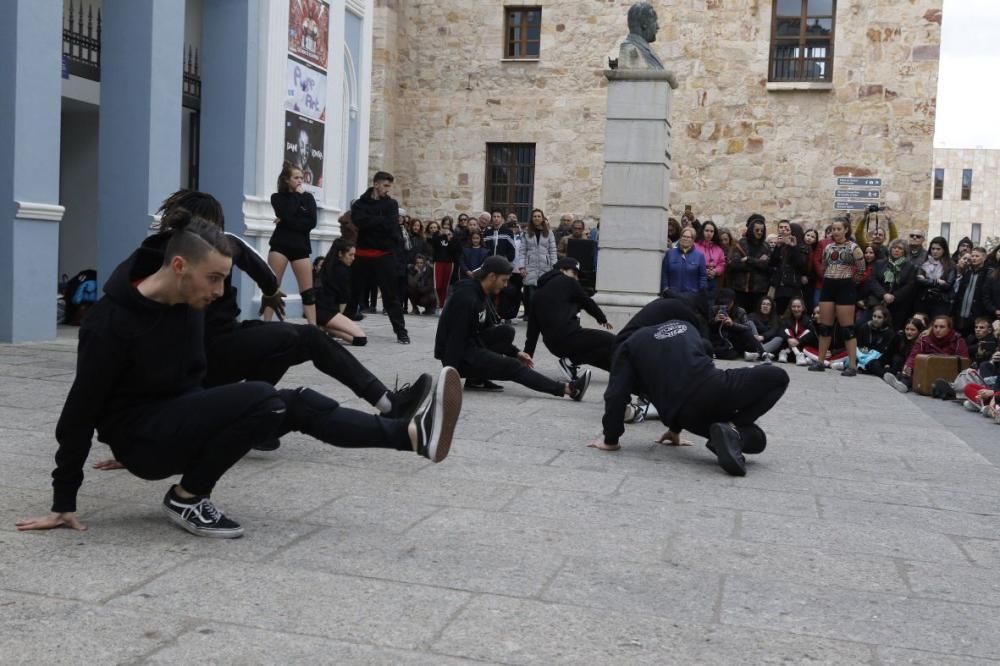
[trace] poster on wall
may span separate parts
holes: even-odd
[[[324,124],[291,111],[285,111],[285,142],[284,159],[290,162],[303,173],[303,179],[307,190],[311,192],[317,200],[321,200],[323,195],[324,139]]]
[[[323,0],[289,0],[289,20],[288,49],[290,53],[325,71],[327,67],[329,32],[329,5]]]
[[[301,62],[289,56],[286,67],[286,94],[285,109],[315,120],[325,121],[325,111],[327,95],[326,90],[326,74]]]

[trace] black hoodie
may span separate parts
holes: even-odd
[[[59,445],[55,458],[57,467],[53,472],[54,512],[76,511],[76,495],[83,478],[83,467],[89,453],[95,427],[100,441],[127,446],[128,424],[142,417],[143,411],[156,403],[199,388],[204,378],[206,363],[204,348],[204,313],[184,305],[165,305],[145,298],[128,278],[133,267],[130,261],[120,265],[105,285],[105,295],[89,311],[80,328],[76,375],[56,428],[56,438]]]
[[[460,368],[469,351],[486,348],[480,338],[481,332],[499,323],[499,317],[488,300],[480,282],[475,279],[465,279],[456,283],[441,313],[438,323],[435,342],[434,357],[441,361],[443,365]],[[516,356],[519,350],[512,345],[509,349],[502,351],[505,355]]]
[[[363,195],[351,204],[351,220],[358,230],[357,247],[362,250],[376,250],[388,253],[398,251],[400,245],[399,214],[398,203],[390,197],[376,199],[372,197],[373,188],[369,188]]]
[[[540,333],[550,350],[559,350],[561,342],[577,331],[581,330],[579,315],[581,309],[585,310],[600,324],[607,323],[607,318],[601,309],[585,292],[579,281],[562,273],[559,269],[552,269],[539,278],[536,290],[533,296],[524,351],[530,355],[534,355]]]
[[[703,339],[697,329],[687,321],[671,320],[658,325],[638,329],[618,347],[605,395],[605,410],[603,420],[604,442],[615,445],[624,431],[624,411],[632,394],[646,395],[656,408],[663,423],[669,427],[690,394],[692,387],[714,374],[720,374],[724,371],[715,368],[711,358],[706,352]]]
[[[709,316],[709,307],[707,296],[702,292],[698,294],[680,294],[665,290],[660,297],[652,301],[637,312],[619,332],[616,337],[616,346],[620,345],[636,331],[642,328],[661,324],[667,321],[675,319],[685,321],[694,325],[705,339],[709,338],[707,323]]]

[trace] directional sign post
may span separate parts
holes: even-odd
[[[881,191],[882,179],[875,177],[837,177],[834,194],[834,210],[865,210],[870,205],[881,199]]]
[[[854,201],[836,200],[834,206],[835,210],[865,210],[870,204],[864,201]]]
[[[870,190],[856,190],[858,189],[842,190],[835,190],[835,199],[880,199],[880,190],[876,189]]]
[[[881,187],[882,183],[881,178],[842,177],[838,177],[837,180],[837,186],[844,187]]]

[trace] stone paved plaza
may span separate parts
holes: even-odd
[[[617,454],[585,448],[598,431],[606,374],[599,372],[583,404],[533,394],[512,384],[500,395],[468,394],[451,457],[438,465],[394,451],[336,449],[294,434],[275,453],[252,453],[222,479],[214,498],[248,530],[244,538],[232,541],[195,538],[168,523],[157,507],[168,482],[143,482],[123,472],[87,472],[79,503],[86,532],[16,533],[14,519],[48,511],[55,423],[74,373],[76,330],[64,329],[58,342],[0,348],[0,663],[410,663],[903,664],[974,664],[1000,658],[1000,470],[975,448],[945,429],[917,399],[900,395],[871,377],[848,380],[792,367],[790,392],[763,424],[770,434],[768,451],[752,460],[746,478],[726,477],[697,437],[690,448],[669,448],[652,443],[664,428],[656,422],[629,427]],[[384,316],[365,320],[372,342],[356,353],[388,383],[437,368],[430,355],[436,319],[408,317],[414,345],[395,345]],[[346,400],[346,391],[307,366],[289,372],[286,385],[306,384]],[[996,426],[972,414],[982,447]],[[555,359],[540,352],[537,365],[555,375]],[[107,446],[96,445],[90,462],[109,456]]]

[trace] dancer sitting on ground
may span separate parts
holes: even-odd
[[[407,418],[425,398],[432,378],[424,374],[416,381],[391,392],[346,349],[317,327],[306,324],[268,323],[257,320],[239,321],[237,291],[231,284],[231,275],[226,276],[223,296],[209,305],[205,317],[205,349],[208,363],[204,386],[211,387],[247,380],[263,381],[275,386],[290,367],[311,361],[317,369],[348,387],[353,393],[378,409],[386,417]],[[133,281],[145,278],[159,270],[164,260],[163,251],[172,231],[182,229],[193,215],[224,228],[224,217],[221,204],[209,194],[182,189],[170,197],[161,206],[158,233],[146,238],[141,246],[125,263],[131,266],[129,276]],[[260,256],[236,235],[225,234],[234,248],[233,264],[253,278],[264,294],[263,303],[275,308],[279,315],[283,315],[283,305],[275,276]],[[272,450],[280,444],[276,441],[255,446],[261,450]]]
[[[902,371],[897,376],[890,372],[886,372],[883,379],[898,391],[905,393],[911,390],[912,386],[913,370],[916,359],[919,354],[934,355],[951,355],[968,358],[969,352],[965,342],[955,329],[951,318],[946,315],[941,315],[933,319],[929,335],[919,336],[912,346]]]
[[[585,369],[579,377],[568,382],[560,382],[535,372],[531,356],[514,345],[515,330],[509,325],[499,325],[500,320],[492,304],[492,299],[507,286],[513,267],[504,256],[490,256],[473,274],[474,278],[457,282],[442,312],[437,327],[434,355],[445,366],[455,367],[466,380],[465,389],[499,391],[504,389],[490,380],[511,380],[536,391],[558,396],[566,395],[577,401],[581,401],[590,383],[591,372]]]
[[[579,365],[591,365],[610,372],[612,353],[616,337],[609,331],[613,328],[600,308],[586,293],[579,282],[580,262],[570,257],[564,257],[556,261],[554,268],[540,277],[533,297],[536,307],[532,308],[529,318],[524,351],[530,356],[534,356],[539,334],[548,350],[558,358],[560,366],[569,379],[576,379]],[[580,324],[580,309],[586,310],[606,331],[582,328]]]
[[[728,288],[718,290],[712,320],[709,324],[715,359],[731,360],[743,357],[749,361],[759,360],[764,352],[762,345],[754,336],[754,331],[746,312],[734,303],[734,291]]]
[[[316,298],[310,261],[311,247],[309,235],[317,223],[317,205],[313,195],[305,190],[302,171],[286,160],[278,177],[277,192],[271,195],[271,205],[276,216],[275,227],[270,240],[270,251],[268,255],[268,262],[280,285],[286,268],[290,263],[298,284],[305,318],[312,324],[316,325]],[[275,313],[273,309],[265,307],[262,314],[265,321],[270,321]]]
[[[351,295],[351,273],[350,266],[354,263],[356,250],[354,244],[338,237],[332,244],[319,275],[317,305],[317,324],[336,337],[355,346],[364,346],[367,342],[367,337],[362,327],[344,314]]]
[[[604,450],[617,450],[624,430],[624,414],[631,395],[640,391],[648,395],[668,430],[660,439],[660,443],[680,445],[680,431],[685,430],[709,439],[708,446],[716,455],[720,466],[730,475],[743,476],[746,472],[744,454],[761,453],[766,445],[766,435],[755,422],[778,402],[788,386],[787,372],[775,366],[766,365],[723,371],[715,367],[696,328],[687,322],[674,320],[638,330],[618,348],[605,396],[603,435],[589,445]]]
[[[18,521],[18,530],[48,529],[63,526],[85,529],[76,516],[76,500],[95,427],[100,440],[109,444],[118,462],[138,477],[154,481],[181,474],[180,484],[170,487],[163,501],[163,511],[179,526],[195,535],[228,538],[242,536],[241,525],[221,513],[209,497],[219,478],[255,445],[295,430],[337,446],[411,450],[437,463],[447,456],[461,406],[461,383],[454,369],[443,368],[435,390],[411,419],[388,419],[352,410],[321,394],[306,388],[277,390],[269,384],[251,381],[202,390],[206,363],[203,339],[204,310],[221,296],[232,265],[230,243],[219,227],[196,218],[170,234],[161,268],[143,279],[131,280],[127,263],[117,268],[105,286],[105,295],[92,309],[81,327],[76,373],[55,432],[59,445],[53,477],[54,498],[51,515]]]

